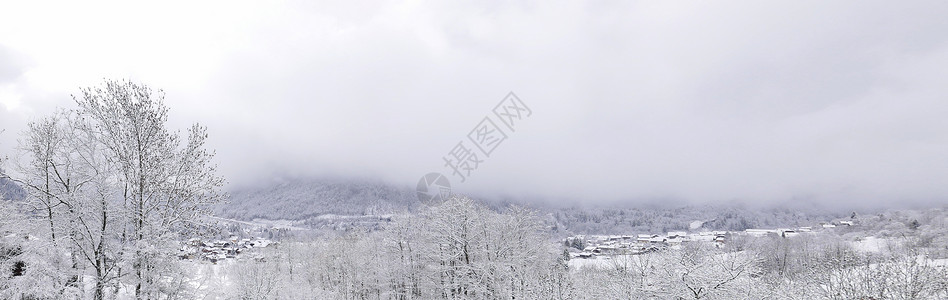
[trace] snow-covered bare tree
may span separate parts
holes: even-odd
[[[53,254],[42,261],[57,270],[50,272],[55,277],[65,276],[75,287],[82,280],[83,260],[98,268],[100,276],[96,276],[96,295],[101,300],[105,279],[105,237],[101,228],[102,207],[91,202],[99,198],[92,195],[93,183],[98,174],[105,174],[96,171],[94,161],[97,154],[85,152],[95,145],[87,144],[73,126],[78,119],[72,112],[58,111],[52,115],[30,123],[20,140],[18,159],[15,168],[19,175],[16,180],[27,192],[33,209],[45,217],[45,226],[38,227],[34,234],[44,233],[45,239],[30,244],[43,244],[54,253],[61,251],[71,254],[66,262],[61,255]],[[52,278],[51,283],[62,282]]]
[[[422,296],[421,283],[424,274],[425,264],[421,257],[421,253],[419,249],[420,245],[418,238],[420,232],[415,230],[418,220],[410,216],[406,216],[396,224],[390,227],[382,242],[387,248],[384,250],[391,255],[391,268],[389,268],[390,286],[394,296],[399,299],[410,299]]]
[[[662,252],[663,264],[654,284],[662,286],[663,294],[659,298],[690,299],[696,299],[741,298],[748,297],[742,289],[746,285],[737,284],[757,271],[757,258],[753,255],[746,252],[725,252],[712,245],[696,243],[687,243],[682,245],[681,249]]]
[[[467,197],[457,196],[436,206],[431,207],[421,213],[416,235],[421,245],[418,249],[430,270],[431,285],[422,289],[438,291],[437,297],[450,298],[496,298],[509,299],[532,298],[548,298],[559,290],[546,285],[563,283],[554,281],[563,278],[561,273],[567,270],[561,263],[559,253],[542,233],[541,223],[531,211],[514,208],[502,214],[495,212]]]
[[[123,225],[119,227],[122,242],[130,255],[132,279],[136,297],[146,299],[157,299],[162,293],[162,276],[174,274],[168,267],[173,265],[172,254],[174,243],[182,229],[190,227],[192,222],[208,212],[209,206],[224,199],[220,189],[224,180],[216,174],[216,166],[212,164],[213,153],[205,149],[206,128],[196,124],[189,129],[187,142],[182,143],[181,137],[167,127],[168,109],[164,104],[163,91],[154,91],[145,85],[121,81],[106,81],[103,86],[83,89],[80,97],[74,97],[79,107],[76,111],[83,119],[80,129],[90,137],[92,142],[102,146],[107,164],[112,166],[115,189],[101,195],[105,197],[117,196],[120,200]]]
[[[205,149],[206,129],[198,124],[190,127],[186,141],[166,126],[168,109],[163,102],[163,94],[140,84],[121,81],[106,81],[103,86],[83,89],[81,96],[74,98],[79,108],[72,110],[61,110],[48,117],[31,123],[21,138],[15,180],[27,189],[35,210],[42,212],[48,233],[47,237],[53,248],[70,253],[72,267],[63,269],[78,281],[89,275],[94,279],[92,298],[103,299],[107,297],[106,291],[132,290],[138,299],[154,299],[178,296],[185,276],[174,259],[175,241],[217,202],[223,198],[220,188],[223,183],[212,162],[213,153]]]
[[[0,299],[72,299],[80,297],[80,292],[72,270],[71,264],[68,258],[62,258],[63,251],[55,246],[47,239],[39,237],[47,227],[38,222],[32,222],[20,203],[3,200],[0,195]]]
[[[532,211],[515,207],[500,214],[466,197],[458,197],[423,209],[419,214],[398,216],[392,225],[379,232],[356,232],[318,242],[301,242],[281,244],[276,256],[272,256],[263,262],[250,262],[247,270],[237,267],[230,269],[241,294],[234,297],[266,299],[305,298],[316,293],[323,297],[347,299],[569,299],[572,294],[571,277],[561,254],[546,234],[542,224]],[[272,286],[283,287],[273,291]]]

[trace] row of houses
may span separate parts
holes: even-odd
[[[762,229],[747,229],[743,232],[748,235],[760,237],[761,236],[773,235],[787,238],[788,237],[794,237],[803,234],[814,234],[813,227],[807,226],[803,227],[792,228]],[[852,220],[839,220],[820,224],[820,227],[824,229],[835,228],[839,226],[843,226],[845,227],[858,225],[859,224]]]
[[[211,241],[205,241],[195,238],[184,243],[179,251],[178,256],[181,259],[199,259],[215,263],[222,260],[229,259],[234,259],[254,248],[265,248],[278,243],[264,238],[255,238],[251,239],[247,238],[241,239],[236,236],[232,236],[228,239]]]
[[[778,236],[786,238],[791,237],[798,236],[801,234],[812,233],[812,227],[801,227],[799,228],[788,228],[766,229],[746,229],[743,233],[750,236],[761,237],[771,235]]]
[[[715,231],[706,231],[694,233],[683,231],[671,231],[663,234],[613,235],[580,235],[567,238],[566,244],[575,247],[579,245],[585,245],[581,251],[574,251],[569,255],[576,258],[591,258],[598,255],[638,254],[670,248],[680,247],[683,242],[706,242],[713,243],[718,246],[723,246],[731,235],[739,234],[757,237],[770,236],[777,236],[785,238],[790,238],[804,234],[814,234],[814,227],[804,226],[805,227],[767,229],[747,229],[741,232]],[[857,220],[836,220],[820,224],[823,230],[840,226],[858,226]]]
[[[598,235],[569,237],[566,242],[571,244],[571,240],[580,240],[585,246],[582,251],[570,253],[571,257],[576,258],[591,258],[598,255],[634,255],[671,248],[680,247],[681,244],[687,242],[710,242],[719,245],[723,245],[727,238],[728,232],[724,231],[709,231],[690,234],[683,231],[673,231],[663,235],[657,234],[619,235],[604,236]]]

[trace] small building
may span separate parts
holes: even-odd
[[[786,237],[784,238],[797,236],[800,234],[796,230],[783,228],[784,229],[778,229],[779,235],[782,237]]]
[[[766,236],[770,234],[778,234],[777,230],[769,229],[747,229],[746,228],[745,233],[752,236],[759,237]]]

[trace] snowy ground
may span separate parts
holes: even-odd
[[[882,239],[874,237],[867,237],[857,241],[850,242],[855,250],[868,253],[880,253],[885,250],[891,248],[889,246],[895,245],[896,241],[886,239]]]
[[[226,299],[227,292],[233,289],[233,281],[227,275],[226,269],[234,264],[242,262],[234,260],[225,260],[216,264],[200,261],[192,261],[187,263],[191,269],[194,275],[194,280],[191,284],[196,290],[199,299]]]
[[[596,256],[592,258],[573,258],[568,261],[568,265],[571,270],[580,270],[586,268],[611,269],[621,266],[626,266],[631,263],[644,259],[648,259],[648,254],[643,254],[639,255],[626,255],[604,256]]]

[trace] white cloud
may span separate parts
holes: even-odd
[[[69,105],[69,94],[104,77],[128,78],[166,89],[175,127],[198,121],[208,125],[226,175],[241,183],[280,169],[305,174],[337,174],[380,177],[408,185],[429,171],[448,172],[440,159],[511,89],[532,107],[535,113],[466,183],[453,182],[461,191],[494,191],[595,200],[665,198],[712,200],[781,201],[802,198],[842,201],[944,200],[946,128],[945,75],[948,69],[947,4],[940,2],[887,3],[870,1],[814,2],[721,2],[685,6],[678,3],[474,2],[444,4],[406,1],[324,3],[288,2],[175,2],[143,5],[112,1],[83,4],[22,2],[0,9],[0,45],[27,55],[30,63],[19,76],[8,81],[19,96],[18,107],[41,114],[55,105]]]

